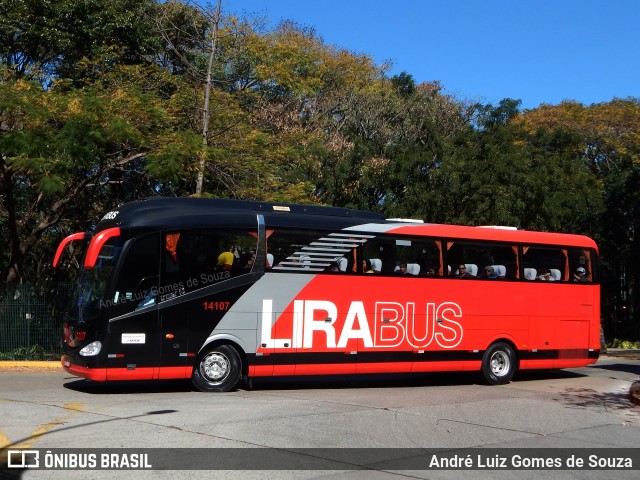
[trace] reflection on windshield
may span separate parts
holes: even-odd
[[[104,301],[112,274],[122,249],[122,238],[111,238],[101,248],[96,264],[93,268],[85,269],[81,272],[75,289],[70,307],[69,316],[76,319],[80,322],[84,322],[96,312],[100,307],[101,302]]]

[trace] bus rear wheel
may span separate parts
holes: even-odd
[[[492,385],[508,384],[515,373],[517,366],[517,360],[513,349],[508,343],[498,342],[491,345],[484,353],[482,363],[482,373],[486,381]]]
[[[192,374],[192,382],[197,389],[206,392],[225,392],[229,391],[235,387],[241,378],[241,362],[240,357],[236,349],[230,345],[220,345],[211,348],[203,352],[199,357]]]

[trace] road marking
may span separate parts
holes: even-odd
[[[9,438],[0,431],[0,449],[3,449],[10,446],[11,444],[11,442]]]
[[[70,413],[40,426],[30,434],[30,436],[18,444],[12,445],[10,440],[5,435],[0,432],[0,443],[3,443],[3,438],[6,439],[6,444],[1,448],[29,449],[44,435],[50,431],[55,427],[65,423],[76,414],[84,412],[84,407],[87,403],[67,403],[62,407],[66,410],[70,410]]]

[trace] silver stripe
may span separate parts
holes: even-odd
[[[356,248],[367,242],[370,238],[376,238],[372,235],[351,234],[345,233],[332,233],[313,241],[309,245],[301,247],[284,261],[274,268],[274,270],[318,272],[323,270],[331,264],[330,261],[338,261]]]

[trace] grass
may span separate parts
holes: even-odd
[[[45,354],[44,350],[41,346],[37,345],[33,345],[30,347],[21,347],[17,348],[12,351],[8,352],[0,352],[0,360],[20,360],[24,361],[29,360],[45,360]]]
[[[606,342],[607,349],[608,348],[631,349],[640,349],[640,341],[634,341],[618,339],[613,339],[612,341]]]

